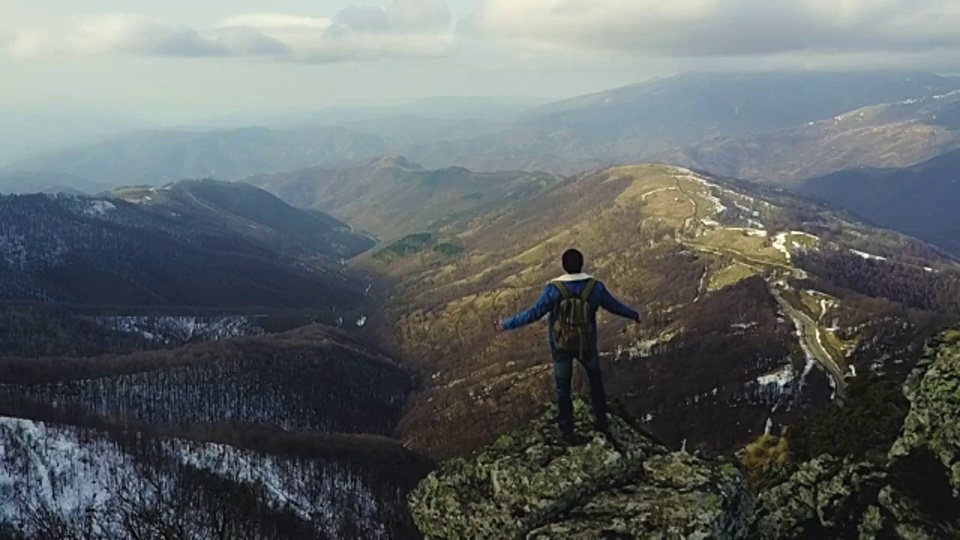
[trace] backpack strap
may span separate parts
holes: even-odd
[[[565,284],[559,281],[555,281],[551,283],[557,288],[561,295],[563,300],[569,300],[572,296],[569,291]]]
[[[588,302],[597,284],[596,280],[591,278],[588,281],[581,293],[580,297],[584,302]]]

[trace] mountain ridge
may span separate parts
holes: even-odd
[[[960,80],[921,73],[866,72],[860,73],[787,72],[781,73],[739,74],[693,73],[657,79],[546,105],[519,119],[516,125],[500,133],[469,139],[443,143],[434,147],[415,147],[404,152],[430,168],[455,163],[478,169],[497,167],[541,168],[555,173],[577,173],[596,168],[655,160],[668,160],[680,165],[699,166],[703,163],[678,160],[677,151],[715,138],[754,135],[801,126],[813,121],[825,120],[863,107],[949,93],[960,88]],[[716,170],[726,174],[732,170]]]
[[[522,331],[500,338],[487,331],[489,321],[523,309],[559,271],[556,261],[564,249],[577,246],[588,254],[589,270],[607,282],[621,299],[640,307],[646,323],[638,330],[608,317],[601,317],[601,349],[608,372],[610,396],[622,400],[632,414],[649,419],[646,427],[672,443],[706,444],[713,449],[741,444],[770,418],[780,423],[842,395],[849,376],[870,370],[877,350],[916,356],[919,341],[960,314],[950,292],[960,285],[957,262],[929,245],[852,221],[846,214],[775,189],[757,189],[671,166],[649,165],[605,169],[567,179],[496,210],[438,227],[432,233],[387,245],[391,258],[364,257],[357,262],[372,274],[385,273],[393,290],[374,322],[429,382],[413,402],[400,428],[410,446],[441,456],[456,455],[490,442],[495,435],[530,419],[531,404],[550,400],[549,366],[537,360],[545,354],[538,331]],[[852,269],[872,275],[869,287],[848,277]],[[904,366],[883,363],[877,369],[903,374]],[[458,251],[445,254],[440,243],[457,244]],[[729,426],[720,434],[710,426]]]
[[[509,171],[493,173],[476,172],[456,166],[430,170],[400,155],[384,155],[342,168],[313,168],[295,172],[249,177],[245,181],[275,194],[290,204],[330,212],[363,229],[390,240],[423,230],[447,221],[464,218],[483,209],[508,204],[511,197],[522,196],[560,181],[552,175],[537,172]]]
[[[810,122],[799,126],[741,137],[715,137],[670,155],[671,160],[681,164],[692,164],[718,174],[723,174],[767,184],[783,185],[796,188],[809,178],[855,168],[905,168],[949,152],[960,146],[960,92],[954,91],[949,93],[874,105],[850,111],[829,119]]]
[[[214,306],[263,306],[357,305],[362,285],[342,274],[341,261],[374,245],[372,240],[352,232],[333,218],[289,207],[268,194],[250,187],[215,184],[186,184],[164,190],[140,189],[140,204],[119,198],[58,195],[3,196],[0,200],[0,271],[4,276],[4,299],[31,299],[88,304]],[[272,222],[259,223],[238,214],[252,200],[255,205],[272,200]],[[198,186],[209,188],[204,196],[228,206],[217,211],[190,192]],[[163,200],[179,202],[174,206],[163,206]],[[235,193],[248,197],[230,202]],[[317,230],[327,230],[326,237],[317,235]],[[289,289],[294,284],[304,288],[299,291]]]

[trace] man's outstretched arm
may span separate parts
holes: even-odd
[[[606,310],[618,316],[639,322],[641,317],[638,312],[632,308],[624,304],[612,295],[606,287],[601,287],[600,306]]]
[[[552,285],[548,285],[543,291],[539,299],[530,309],[498,323],[498,327],[503,330],[515,330],[533,323],[541,319],[549,313],[560,292]]]

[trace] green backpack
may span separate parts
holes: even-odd
[[[589,299],[596,285],[596,280],[590,278],[580,295],[574,297],[564,283],[557,281],[552,283],[560,293],[562,297],[558,310],[558,316],[553,325],[555,348],[560,352],[577,355],[581,358],[586,350],[591,346],[592,331],[591,310]]]

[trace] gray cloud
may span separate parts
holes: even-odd
[[[748,56],[802,51],[829,54],[853,52],[904,52],[960,46],[960,4],[954,0],[700,0],[511,0],[479,0],[476,11],[460,23],[460,31],[469,36],[508,39],[534,48],[587,49],[676,57],[704,56]]]
[[[250,14],[231,17],[209,30],[201,30],[135,15],[111,14],[98,17],[80,24],[66,32],[57,34],[41,29],[29,29],[16,32],[6,43],[6,50],[12,56],[24,58],[49,55],[104,54],[177,57],[252,56],[302,62],[328,62],[431,57],[449,54],[454,48],[453,37],[449,34],[450,12],[444,0],[394,0],[386,9],[375,7],[356,7],[343,10],[331,18],[298,16],[283,14]]]
[[[399,31],[428,32],[436,32],[445,30],[451,24],[451,14],[449,8],[444,0],[394,0],[386,11],[387,18],[392,29]]]
[[[244,28],[224,28],[217,30],[213,33],[214,39],[219,48],[226,54],[256,56],[288,56],[294,52],[281,41],[267,36],[255,30]]]
[[[224,54],[226,50],[215,40],[204,37],[192,29],[184,26],[166,24],[136,17],[127,17],[111,16],[81,29],[81,36],[76,37],[74,45],[99,51],[113,49],[132,54],[186,57],[194,57]]]
[[[870,63],[899,67],[955,65],[960,53],[960,0],[478,0],[472,13],[458,22],[456,35],[451,31],[452,15],[445,0],[393,0],[386,6],[352,7],[328,16],[304,16],[285,14],[240,14],[204,29],[132,15],[106,15],[78,24],[65,32],[25,28],[0,42],[9,54],[18,57],[88,54],[184,57],[250,57],[297,62],[367,61],[444,56],[457,50],[457,35],[479,50],[495,51],[502,59],[540,57],[586,65],[603,62],[606,56],[628,62],[666,60],[680,66],[692,61],[702,64],[740,59],[741,67],[758,64],[760,58],[793,59],[792,68],[811,60],[828,64],[831,57],[848,64],[851,58],[869,58]]]
[[[363,32],[386,32],[390,29],[390,24],[385,10],[379,7],[350,7],[339,12],[335,17],[334,22],[341,27]]]

